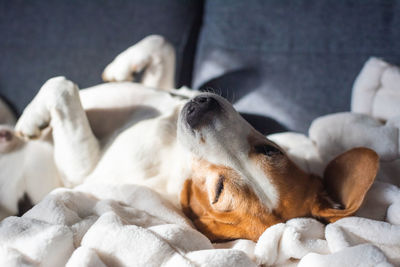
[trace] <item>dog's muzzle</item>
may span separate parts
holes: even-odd
[[[221,106],[216,98],[211,95],[199,95],[194,98],[187,103],[184,107],[182,112],[185,117],[187,124],[193,129],[198,128],[210,122],[216,114],[218,112],[221,110]]]

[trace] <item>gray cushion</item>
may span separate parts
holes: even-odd
[[[217,91],[234,100],[238,109],[242,111],[271,117],[290,129],[305,132],[313,119],[324,114],[349,110],[352,83],[366,60],[371,56],[378,56],[394,63],[400,63],[400,1],[360,0],[345,1],[341,0],[258,0],[239,1],[211,0],[206,2],[203,26],[201,31],[196,58],[193,87]]]
[[[117,54],[149,34],[161,34],[171,41],[177,49],[178,62],[178,84],[190,83],[191,70],[192,66],[191,62],[194,52],[193,33],[196,33],[202,13],[202,1],[164,0],[135,1],[115,0],[110,1],[100,0],[80,0],[58,1],[42,0],[38,1],[0,0],[0,31],[1,35],[0,48],[0,95],[16,106],[18,113],[29,102],[43,83],[52,76],[63,75],[77,83],[81,88],[101,83],[101,73],[103,69]]]

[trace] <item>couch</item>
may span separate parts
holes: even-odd
[[[0,30],[2,34],[0,45],[0,96],[10,103],[19,115],[43,83],[52,76],[63,75],[74,81],[82,88],[101,83],[101,71],[117,54],[149,34],[161,34],[175,45],[177,53],[176,87],[185,85],[194,89],[214,91],[234,102],[237,109],[262,132],[269,133],[288,129],[305,133],[314,118],[325,114],[349,110],[352,83],[365,61],[371,56],[380,57],[394,64],[400,63],[400,32],[398,28],[400,17],[400,1],[354,0],[349,1],[319,0],[251,0],[247,1],[227,0],[202,1],[198,0],[100,1],[96,0],[48,1],[14,1],[0,0]]]

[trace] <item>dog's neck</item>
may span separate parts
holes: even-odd
[[[164,167],[166,171],[161,178],[162,179],[161,183],[164,183],[164,186],[154,189],[157,191],[164,197],[174,204],[178,208],[180,208],[180,194],[182,190],[185,180],[192,176],[192,171],[193,155],[183,147],[177,141],[171,150],[170,158],[166,159],[163,163]]]

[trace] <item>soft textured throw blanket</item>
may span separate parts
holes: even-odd
[[[373,194],[384,203],[373,207],[377,216],[384,214],[386,210],[392,210],[393,215],[387,222],[357,217],[346,218],[327,226],[313,219],[307,218],[299,218],[275,225],[267,229],[257,243],[246,240],[239,240],[222,244],[211,244],[207,238],[193,228],[181,212],[163,200],[153,191],[147,188],[133,185],[110,186],[106,185],[86,185],[73,189],[58,189],[49,194],[45,199],[22,217],[9,217],[2,221],[0,228],[0,266],[89,266],[251,266],[259,263],[268,266],[295,264],[302,266],[349,266],[391,266],[389,262],[400,265],[400,202],[392,203],[393,199],[400,199],[400,189],[384,184],[373,187]]]
[[[367,62],[353,89],[353,110],[358,112],[331,115],[317,119],[310,129],[309,137],[294,133],[272,134],[271,139],[280,144],[295,161],[305,170],[320,174],[329,160],[338,154],[352,147],[362,145],[375,149],[381,157],[381,170],[376,181],[368,193],[363,205],[354,217],[345,218],[331,224],[325,225],[312,218],[298,218],[272,226],[265,231],[256,243],[248,240],[240,240],[214,245],[203,235],[193,228],[192,224],[182,213],[149,188],[132,185],[104,185],[85,184],[73,189],[56,189],[41,202],[21,217],[8,217],[0,223],[0,266],[194,266],[252,266],[256,265],[273,266],[400,266],[400,190],[396,185],[400,185],[399,126],[400,111],[395,113],[388,105],[400,106],[400,70],[376,58]],[[390,102],[381,100],[390,95]]]

